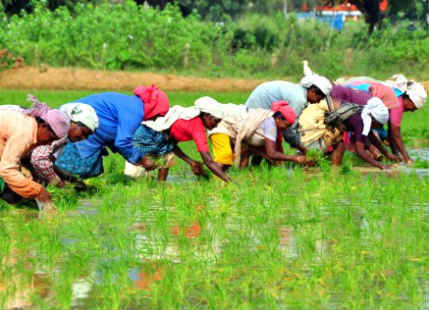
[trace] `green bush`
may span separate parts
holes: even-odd
[[[335,31],[328,26],[315,20],[300,20],[292,13],[286,20],[281,13],[271,16],[247,15],[238,20],[215,23],[205,20],[194,14],[184,18],[177,7],[169,5],[163,11],[136,5],[134,1],[126,1],[122,6],[105,3],[96,6],[80,2],[75,5],[72,12],[66,7],[60,7],[52,12],[39,2],[35,2],[34,11],[30,14],[24,13],[7,18],[4,13],[0,13],[0,49],[7,49],[10,53],[24,58],[26,63],[35,65],[43,63],[55,66],[77,66],[97,69],[120,70],[152,70],[179,71],[202,75],[267,77],[288,76],[299,78],[302,74],[302,60],[307,59],[314,70],[333,79],[342,75],[373,75],[381,78],[401,71],[416,78],[423,77],[425,70],[429,65],[429,38],[424,30],[408,31],[405,24],[390,25],[368,37],[365,23],[348,22],[342,32]]]

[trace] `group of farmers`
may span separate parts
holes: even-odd
[[[288,160],[301,165],[311,165],[312,161],[306,156],[309,149],[316,149],[332,159],[332,165],[340,165],[345,150],[353,151],[372,166],[385,169],[381,158],[408,163],[412,162],[401,137],[401,125],[403,112],[419,110],[427,101],[427,93],[422,85],[397,74],[387,81],[378,81],[368,77],[362,77],[339,81],[333,84],[326,78],[315,73],[304,63],[304,76],[299,84],[282,81],[265,82],[256,87],[244,104],[223,104],[210,97],[198,98],[192,107],[170,106],[168,96],[156,87],[137,87],[131,96],[112,92],[91,95],[53,109],[29,95],[34,107],[26,109],[13,105],[0,105],[0,198],[12,204],[28,199],[35,200],[42,208],[55,210],[49,194],[43,185],[50,183],[62,188],[68,182],[75,183],[78,187],[85,188],[84,179],[98,176],[103,173],[103,157],[108,155],[106,148],[119,153],[126,161],[126,174],[133,176],[138,169],[158,170],[158,180],[163,181],[167,179],[169,169],[174,165],[176,156],[187,162],[196,176],[206,176],[203,165],[225,182],[231,181],[226,171],[232,166],[243,168],[260,163],[264,159],[274,165]],[[180,142],[194,140],[203,163],[187,156],[180,148]],[[297,150],[296,155],[286,155],[283,151],[283,140]],[[393,152],[387,151],[383,144],[388,144]],[[209,139],[212,145],[212,157],[209,147]],[[388,123],[387,133],[383,128]]]

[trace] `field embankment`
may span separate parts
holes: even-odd
[[[213,91],[217,92],[240,91],[250,91],[265,80],[258,79],[218,78],[207,78],[186,76],[148,72],[135,72],[115,71],[93,70],[77,68],[57,68],[43,66],[39,67],[25,67],[10,69],[0,72],[0,89],[28,89],[51,90],[106,90],[129,91],[134,89],[136,85],[156,85],[163,90],[172,91]],[[424,81],[423,84],[429,92],[429,81]]]
[[[118,72],[72,68],[32,67],[21,67],[23,68],[11,69],[0,72],[0,88],[5,89],[39,89],[62,90],[130,90],[134,89],[136,85],[156,85],[163,90],[174,91],[199,91],[203,90],[216,91],[250,91],[264,80],[248,79],[237,79],[188,77],[170,74],[161,74],[146,72]]]

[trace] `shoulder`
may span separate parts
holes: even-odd
[[[191,127],[195,130],[201,130],[201,129],[205,131],[205,128],[202,119],[200,117],[196,117],[192,119],[187,121]],[[182,120],[185,121],[187,120]]]
[[[262,126],[267,127],[272,127],[274,126],[275,128],[275,121],[273,116],[271,116],[267,118],[262,122]]]
[[[174,122],[172,126],[178,128],[178,127],[182,128],[190,128],[193,130],[197,130],[201,128],[204,130],[204,126],[202,121],[200,117],[196,117],[188,120],[186,119],[179,119]]]

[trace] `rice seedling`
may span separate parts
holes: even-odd
[[[353,169],[363,163],[348,155],[345,160],[348,170],[324,170],[320,173],[300,168],[262,166],[244,171],[232,170],[233,183],[226,185],[215,179],[199,181],[193,177],[188,167],[180,162],[172,171],[168,182],[161,185],[145,177],[135,180],[126,179],[121,173],[125,163],[118,155],[112,154],[106,158],[104,176],[88,180],[91,190],[77,193],[70,187],[60,190],[50,187],[60,212],[57,219],[38,219],[37,211],[27,206],[0,205],[0,298],[1,308],[48,309],[260,309],[427,309],[429,224],[429,179],[415,174],[361,174]],[[34,92],[45,101],[56,106],[85,95],[78,92]],[[172,103],[189,104],[203,93],[170,93]],[[20,103],[24,97],[24,92],[7,91],[0,94],[0,103]],[[247,93],[223,93],[212,95],[222,101],[243,102]],[[416,119],[428,118],[418,113],[406,116],[406,125]],[[195,158],[194,145],[185,143],[185,151]],[[418,125],[425,129],[427,122]]]

